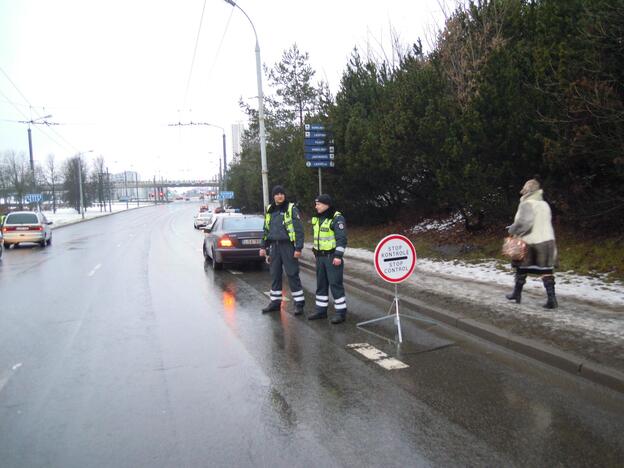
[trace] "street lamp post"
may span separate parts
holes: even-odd
[[[269,204],[268,181],[268,173],[266,153],[265,127],[264,122],[264,108],[263,101],[262,78],[261,66],[260,49],[258,38],[254,24],[244,10],[232,0],[224,0],[229,4],[238,9],[242,12],[251,24],[256,40],[255,52],[256,56],[256,65],[258,96],[259,118],[259,130],[261,161],[261,168],[263,191],[263,206],[265,207]]]

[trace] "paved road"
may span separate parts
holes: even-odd
[[[349,295],[349,308],[356,313],[341,327],[292,316],[289,302],[280,314],[260,315],[269,285],[268,272],[239,268],[214,273],[201,258],[201,233],[191,227],[195,205],[175,204],[123,213],[56,230],[51,248],[23,247],[7,251],[0,268],[0,462],[2,467],[45,466],[72,467],[293,466],[617,466],[624,457],[624,401],[622,396],[488,345],[426,323],[412,322],[404,326],[406,341],[401,348],[355,327],[355,321],[384,314],[388,304],[367,296]],[[410,366],[399,370],[387,370],[347,345],[367,343]],[[312,291],[314,278],[304,270],[302,279],[307,290]],[[389,332],[387,324],[370,330],[382,336]],[[310,311],[313,295],[306,293]]]

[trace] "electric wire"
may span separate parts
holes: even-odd
[[[202,11],[201,15],[197,34],[190,68],[189,73],[187,80],[186,88],[183,101],[183,108],[187,107],[186,106],[190,84],[193,72],[198,45],[202,27],[203,23],[203,19],[206,5],[206,0],[204,0]]]

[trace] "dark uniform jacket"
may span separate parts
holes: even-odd
[[[284,214],[287,210],[290,201],[285,200],[283,204],[277,205],[273,202],[269,207],[267,211],[271,216],[270,222],[268,231],[265,226],[263,239],[261,241],[261,248],[267,248],[268,244],[273,241],[282,241],[289,240],[288,233],[284,224]],[[300,251],[303,249],[304,239],[304,230],[299,211],[295,205],[292,209],[292,220],[295,233],[295,240],[294,244],[295,250]]]

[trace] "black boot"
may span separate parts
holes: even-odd
[[[344,310],[340,312],[337,312],[331,320],[331,323],[334,324],[339,324],[346,321],[346,310]]]
[[[300,304],[298,302],[295,306],[294,316],[302,315],[304,312],[304,304]]]
[[[527,274],[516,273],[515,278],[515,284],[514,289],[512,293],[505,296],[509,300],[515,300],[517,304],[521,303],[521,295],[523,287],[526,282]]]
[[[554,309],[558,307],[558,305],[555,293],[555,280],[554,276],[550,275],[542,278],[543,283],[547,293],[547,301],[543,307],[547,309]]]
[[[312,315],[310,315],[306,318],[309,320],[314,320],[323,319],[327,318],[327,314],[326,310],[322,310],[316,309],[315,313]]]
[[[262,309],[262,314],[280,310],[281,302],[271,301],[267,306]]]

